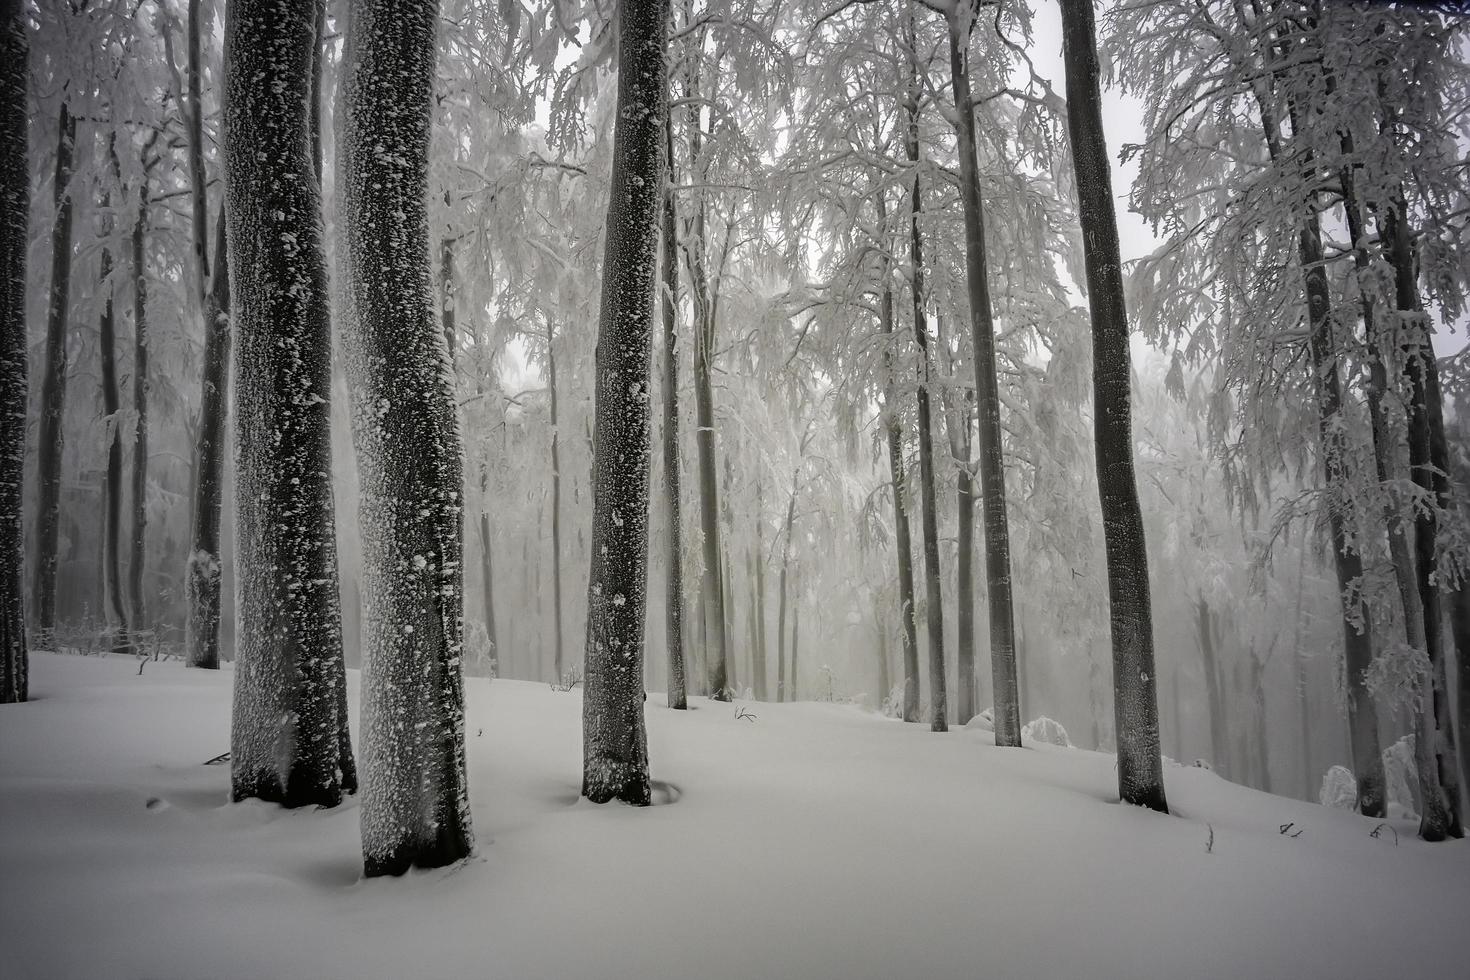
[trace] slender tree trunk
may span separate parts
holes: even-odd
[[[650,435],[648,396],[660,203],[665,195],[668,0],[629,0],[619,7],[618,95],[597,352],[592,557],[589,578],[583,730],[584,748],[583,796],[599,804],[614,799],[641,806],[651,803],[642,675],[646,589]]]
[[[668,183],[661,209],[661,265],[663,280],[661,296],[663,391],[662,457],[668,538],[665,584],[666,614],[665,628],[668,664],[667,700],[669,707],[680,710],[687,709],[687,687],[683,637],[683,524],[682,520],[678,404],[678,350],[677,309],[679,293],[676,210],[673,186],[675,179],[672,133],[672,115],[665,117],[665,149]]]
[[[38,478],[39,490],[33,596],[38,642],[45,648],[51,644],[56,622],[56,590],[64,429],[63,422],[68,370],[67,342],[72,244],[73,199],[69,185],[72,177],[76,122],[70,111],[70,103],[63,100],[58,123],[58,140],[53,185],[54,221],[51,240],[52,258],[38,444]]]
[[[403,6],[388,0],[361,0],[349,12],[340,99],[339,180],[346,243],[344,278],[348,303],[342,331],[353,398],[353,424],[361,486],[359,521],[363,534],[364,627],[362,848],[366,875],[400,874],[411,866],[438,867],[467,857],[473,845],[464,755],[462,499],[463,486],[458,419],[446,365],[449,349],[435,313],[426,201],[438,17],[437,2]]]
[[[792,574],[793,609],[792,616],[793,623],[791,653],[790,700],[794,702],[800,700],[799,687],[799,674],[798,670],[799,658],[800,619],[801,597],[799,581],[800,569],[799,564]]]
[[[22,517],[28,383],[26,312],[26,258],[30,199],[28,145],[29,112],[27,101],[28,36],[24,0],[0,0],[0,704],[28,700],[28,663],[23,586],[24,544]]]
[[[755,547],[752,557],[754,589],[753,601],[756,631],[753,640],[753,671],[755,678],[754,692],[757,700],[765,701],[769,698],[766,638],[767,629],[765,607],[765,568],[766,560],[764,540],[764,516],[762,484],[758,475],[756,485]]]
[[[715,451],[715,424],[712,388],[714,324],[707,314],[698,326],[694,372],[697,426],[696,436],[703,557],[703,583],[707,656],[710,696],[716,700],[731,700],[727,685],[727,659],[723,586],[721,574],[721,548]],[[703,248],[702,235],[695,246]]]
[[[957,526],[956,599],[958,607],[957,616],[957,721],[962,727],[978,712],[975,667],[975,613],[973,570],[974,544],[974,474],[970,458],[970,433],[972,393],[966,391],[960,412],[955,413],[959,423],[951,426],[951,447],[957,468],[956,485]]]
[[[886,700],[890,695],[892,686],[888,653],[888,646],[887,625],[878,609],[882,607],[875,607],[875,631],[877,635],[878,673],[878,689],[877,705],[881,711]]]
[[[350,786],[351,759],[342,758],[347,720],[341,711],[342,657],[330,459],[330,327],[319,188],[311,173],[307,96],[316,35],[314,8],[263,0],[234,0],[228,8],[225,29],[224,159],[227,191],[226,220],[238,340],[234,352],[238,387],[235,404],[238,635],[231,744],[232,796],[236,800],[256,797],[289,805],[335,805]]]
[[[947,698],[944,656],[943,607],[939,554],[930,393],[931,363],[924,291],[923,256],[919,217],[922,211],[918,134],[919,114],[916,81],[906,103],[908,122],[906,148],[909,161],[915,170],[911,192],[910,229],[911,291],[913,304],[913,328],[919,354],[919,382],[917,387],[920,490],[922,501],[921,527],[926,587],[926,632],[929,651],[930,701],[931,731],[947,731]],[[913,23],[910,19],[910,39],[913,43]]]
[[[547,338],[548,344],[548,375],[552,434],[551,447],[552,481],[551,522],[553,597],[553,672],[559,683],[564,681],[564,641],[561,560],[561,476],[556,362],[554,348],[554,332],[548,322]]]
[[[113,229],[110,193],[104,193],[101,202],[104,242],[100,257],[99,283],[103,293],[99,325],[99,339],[102,382],[104,435],[107,450],[104,486],[104,514],[102,578],[108,616],[114,628],[113,648],[115,652],[125,652],[128,648],[130,633],[127,610],[124,600],[120,542],[121,515],[123,491],[123,455],[117,363],[112,251],[109,245]],[[114,140],[109,136],[108,157],[115,160]]]
[[[1211,764],[1222,777],[1229,778],[1231,774],[1228,747],[1228,726],[1224,703],[1217,646],[1220,639],[1217,614],[1212,610],[1206,597],[1201,593],[1196,599],[1197,636],[1200,648],[1209,716],[1210,746]]]
[[[1258,780],[1257,788],[1267,793],[1272,792],[1270,772],[1269,751],[1269,743],[1267,731],[1267,690],[1264,684],[1265,661],[1252,654],[1249,665],[1250,677],[1250,690],[1254,708],[1255,762]]]
[[[880,327],[887,342],[884,355],[885,384],[884,401],[884,429],[895,512],[895,533],[901,626],[900,637],[904,682],[903,721],[916,722],[919,718],[919,685],[915,596],[906,487],[894,346],[896,342],[894,304],[887,259],[882,262],[882,292],[880,304]],[[880,191],[876,201],[880,229],[886,229],[887,215],[885,195]]]
[[[500,677],[505,675],[506,664],[498,644],[494,607],[493,560],[489,515],[483,503],[479,516],[479,532],[481,548],[483,606],[488,640],[492,654],[496,659],[495,676]],[[482,500],[484,496],[486,480],[482,470],[481,485]]]
[[[1183,764],[1185,756],[1184,749],[1183,726],[1181,706],[1182,701],[1179,684],[1180,671],[1177,664],[1171,672],[1171,704],[1175,761]]]
[[[975,384],[979,430],[979,477],[985,533],[987,590],[994,699],[995,744],[1019,748],[1022,717],[1019,701],[1003,451],[983,215],[980,193],[968,64],[968,37],[973,21],[973,9],[966,3],[949,17],[951,71],[956,107],[956,127],[960,172],[960,191],[965,230],[967,283],[973,337]]]
[[[222,567],[220,536],[228,404],[229,328],[229,295],[223,205],[217,226],[212,285],[208,283],[210,265],[206,236],[208,210],[203,147],[201,85],[201,0],[189,0],[187,51],[188,55],[187,88],[189,143],[188,155],[191,186],[195,286],[203,312],[204,349],[200,415],[195,452],[195,496],[192,511],[191,547],[186,570],[187,608],[187,665],[216,670],[220,661],[219,638]]]
[[[1095,443],[1108,572],[1119,790],[1122,801],[1168,812],[1162,773],[1147,554],[1132,459],[1129,335],[1109,163],[1102,121],[1092,0],[1061,0],[1069,132],[1078,192],[1093,333]]]
[[[146,248],[149,219],[147,164],[145,160],[144,175],[138,189],[138,210],[132,232],[132,261],[134,277],[134,368],[133,386],[135,425],[131,494],[132,510],[132,538],[128,585],[131,626],[135,635],[148,632],[143,586],[146,558],[147,496],[149,449],[149,413],[148,397],[150,386],[147,270],[146,265]]]
[[[788,663],[786,653],[786,629],[788,602],[788,580],[791,556],[791,544],[800,469],[793,473],[792,491],[789,498],[784,530],[782,561],[778,585],[779,598],[778,609],[778,669],[777,702],[793,700],[791,683],[794,679],[794,670],[788,672]]]

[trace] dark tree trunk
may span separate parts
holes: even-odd
[[[979,430],[979,475],[985,533],[987,596],[989,616],[996,745],[1019,747],[1023,720],[1020,708],[1013,614],[1004,464],[983,214],[975,149],[975,135],[968,66],[968,37],[971,26],[970,5],[958,5],[949,20],[952,83],[956,102],[956,127],[960,172],[960,188],[965,230],[967,283],[973,339],[975,384]]]
[[[132,260],[134,279],[134,359],[133,382],[135,426],[131,493],[132,511],[131,529],[132,537],[128,582],[131,627],[135,635],[148,634],[143,586],[146,559],[147,493],[149,450],[149,424],[148,397],[150,386],[147,270],[146,265],[146,248],[149,219],[147,161],[145,160],[143,178],[138,188],[138,210],[132,232]]]
[[[687,709],[687,688],[683,638],[683,540],[678,409],[678,354],[677,305],[679,284],[677,251],[678,247],[674,190],[674,164],[671,115],[665,117],[665,151],[669,185],[665,192],[661,210],[661,267],[663,282],[660,303],[663,339],[662,459],[666,518],[668,523],[665,587],[666,609],[665,628],[668,666],[667,699],[669,707],[681,710]]]
[[[895,546],[899,589],[900,637],[904,684],[902,719],[907,722],[919,721],[919,685],[915,603],[910,532],[902,445],[903,435],[899,415],[895,344],[897,340],[892,289],[889,281],[888,260],[882,262],[883,275],[880,308],[880,327],[887,342],[884,355],[885,385],[883,405],[885,438],[895,512]],[[880,191],[876,201],[880,229],[886,234],[887,214],[885,195]]]
[[[555,338],[554,331],[548,321],[547,335],[548,377],[550,400],[552,486],[551,519],[553,602],[553,672],[559,683],[565,683],[563,614],[561,560],[561,475],[556,361],[554,348]]]
[[[28,663],[23,586],[24,544],[22,517],[28,379],[26,315],[26,252],[28,244],[29,186],[28,134],[29,118],[26,91],[28,43],[23,0],[0,0],[0,703],[22,702],[28,699]]]
[[[698,325],[694,370],[697,428],[696,436],[703,560],[704,628],[708,648],[706,655],[710,696],[716,700],[730,700],[727,679],[727,640],[724,630],[725,617],[721,561],[721,547],[715,450],[715,424],[712,387],[714,344],[714,318],[707,314]]]
[[[1131,427],[1129,335],[1109,163],[1102,120],[1092,0],[1061,0],[1069,132],[1078,192],[1093,333],[1094,405],[1095,443],[1108,572],[1119,790],[1121,800],[1167,813],[1160,749],[1153,636],[1145,538],[1134,473]]]
[[[107,450],[104,485],[103,552],[102,575],[106,610],[115,630],[113,642],[115,652],[126,652],[130,635],[127,610],[124,600],[120,542],[123,489],[123,451],[120,427],[120,397],[117,376],[117,346],[114,302],[113,259],[110,244],[114,225],[110,193],[104,193],[101,200],[103,245],[100,256],[99,285],[103,292],[101,312],[99,318],[99,338],[102,384],[104,436]],[[110,137],[108,141],[109,160],[115,160],[115,141]]]
[[[237,340],[234,365],[238,384],[235,403],[238,634],[231,747],[232,795],[236,801],[254,797],[291,806],[337,804],[350,784],[351,760],[343,757],[347,720],[341,711],[342,655],[330,458],[330,325],[319,186],[312,176],[307,101],[316,38],[315,11],[311,5],[284,5],[268,0],[236,0],[228,7],[225,30],[224,160],[227,192],[226,217]]]
[[[794,670],[788,670],[786,639],[786,628],[788,604],[788,579],[790,571],[791,545],[800,470],[794,471],[792,490],[789,498],[784,529],[782,561],[778,585],[779,598],[778,605],[778,669],[777,702],[792,700],[792,683],[794,679]]]
[[[584,752],[583,795],[598,804],[614,799],[641,806],[651,803],[642,675],[646,594],[650,435],[649,382],[660,203],[665,195],[666,115],[668,111],[666,64],[668,0],[631,0],[620,5],[618,95],[597,349],[592,557],[589,579],[583,724]]]
[[[194,239],[195,285],[204,315],[204,348],[200,414],[195,456],[196,478],[191,547],[186,569],[187,613],[187,665],[217,670],[220,658],[219,643],[222,567],[220,535],[228,406],[229,326],[228,276],[223,205],[217,225],[212,284],[207,285],[210,263],[206,239],[208,205],[204,163],[201,97],[201,0],[190,0],[188,30],[188,87],[189,167],[192,196],[192,230]]]
[[[908,159],[915,172],[911,191],[909,241],[910,246],[913,329],[919,355],[919,382],[917,388],[920,489],[922,504],[921,528],[926,590],[926,634],[929,652],[931,731],[947,731],[947,700],[943,640],[943,604],[939,557],[930,391],[931,363],[924,291],[923,255],[919,216],[922,212],[918,135],[919,115],[917,83],[914,79],[906,105],[908,123],[906,145]],[[913,44],[913,23],[910,19],[909,40]]]
[[[69,186],[72,176],[76,122],[70,111],[69,102],[63,101],[59,116],[57,149],[53,188],[55,218],[51,239],[52,259],[38,439],[38,478],[39,490],[33,596],[37,640],[43,647],[50,646],[56,623],[56,591],[64,430],[63,421],[68,369],[67,343],[72,241],[73,201]]]
[[[364,625],[362,846],[366,876],[399,874],[411,867],[439,867],[469,856],[473,843],[465,767],[463,680],[463,479],[458,421],[447,365],[449,352],[435,308],[426,201],[439,11],[436,2],[404,6],[388,0],[361,0],[350,7],[338,117],[341,121],[337,181],[346,236],[344,282],[348,303],[341,330],[353,397],[353,428],[361,485],[359,521],[363,536]]]

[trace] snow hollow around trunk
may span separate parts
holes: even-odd
[[[90,658],[33,655],[31,703],[0,707],[0,945],[8,977],[322,978],[949,977],[1382,977],[1462,974],[1464,913],[1470,905],[1470,843],[1421,844],[1411,823],[1380,821],[1237,787],[1198,767],[1165,767],[1172,817],[1118,804],[1113,757],[1054,745],[999,750],[985,731],[934,733],[846,705],[690,702],[692,711],[674,712],[652,693],[646,707],[657,806],[645,809],[579,802],[581,694],[532,683],[466,678],[469,782],[479,852],[463,865],[391,879],[361,880],[356,799],[333,810],[289,811],[256,802],[228,805],[228,766],[202,764],[228,748],[231,670],[197,671],[120,656]],[[348,672],[356,735],[357,672]]]

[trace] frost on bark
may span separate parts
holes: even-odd
[[[359,517],[363,546],[363,571],[362,846],[367,876],[445,865],[470,855],[473,841],[464,762],[462,496],[460,442],[445,338],[437,321],[431,267],[426,196],[438,11],[436,3],[401,5],[385,0],[365,0],[350,9],[340,94],[338,158],[342,226],[346,229],[345,292],[349,299],[342,327],[353,406],[353,428],[361,490]]]
[[[978,469],[983,518],[994,709],[995,744],[1019,748],[1022,723],[1018,682],[1004,466],[987,262],[969,77],[966,15],[958,7],[949,20],[951,70],[956,109],[956,128],[966,249],[966,273],[973,340],[976,401],[980,452]]]
[[[665,117],[665,147],[669,186],[665,192],[661,210],[661,267],[663,283],[660,303],[663,335],[663,396],[662,457],[666,512],[669,531],[666,558],[666,640],[668,664],[667,699],[670,708],[687,710],[687,689],[683,643],[683,572],[680,456],[678,433],[677,308],[678,286],[677,232],[673,186],[673,151],[671,118]]]
[[[649,380],[659,206],[664,194],[665,116],[668,111],[665,56],[669,7],[667,0],[629,0],[619,7],[619,64],[617,109],[596,357],[594,497],[585,656],[583,726],[584,750],[583,795],[597,803],[618,799],[637,806],[650,803],[642,666],[644,635],[650,439]]]
[[[187,153],[191,195],[191,228],[194,255],[193,284],[203,315],[202,329],[204,344],[199,424],[195,448],[195,492],[192,511],[191,545],[186,567],[187,618],[186,627],[187,665],[216,670],[219,665],[219,639],[221,568],[220,534],[228,387],[229,305],[223,208],[217,225],[212,283],[207,237],[208,205],[204,160],[201,87],[202,0],[188,0],[186,95],[188,139]]]
[[[1093,337],[1095,447],[1108,572],[1119,790],[1122,801],[1168,812],[1162,770],[1147,556],[1132,459],[1129,335],[1109,166],[1102,120],[1092,0],[1061,0],[1069,132],[1078,194]]]
[[[22,702],[28,699],[28,665],[22,573],[24,562],[24,536],[21,522],[25,449],[28,370],[25,314],[27,226],[29,209],[28,116],[26,89],[28,46],[22,0],[0,0],[0,703]]]
[[[316,24],[313,6],[288,0],[235,0],[228,8],[225,32],[224,157],[227,193],[226,217],[235,315],[235,435],[238,634],[231,741],[232,798],[258,798],[291,806],[336,804],[355,787],[340,688],[344,684],[330,458],[330,329],[320,196],[309,155],[307,97]]]
[[[63,425],[68,366],[67,340],[72,248],[73,201],[69,186],[72,177],[76,122],[65,97],[59,113],[57,150],[53,186],[55,217],[51,239],[52,256],[38,440],[38,474],[39,492],[33,593],[35,628],[40,643],[48,646],[55,627],[56,588],[59,536]]]

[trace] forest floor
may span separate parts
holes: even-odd
[[[134,660],[38,654],[32,657],[32,703],[0,708],[0,961],[7,978],[643,978],[1113,978],[1464,976],[1470,888],[1470,842],[1424,845],[1404,821],[1384,827],[1364,817],[1236,787],[1203,770],[1169,765],[1166,774],[1172,817],[1117,804],[1111,756],[1048,745],[1001,751],[982,730],[936,734],[843,704],[719,704],[694,698],[689,713],[672,712],[652,693],[647,704],[650,752],[662,804],[645,810],[579,802],[581,695],[527,682],[468,679],[468,756],[478,855],[459,867],[360,881],[356,800],[330,811],[290,811],[255,803],[227,805],[228,766],[202,764],[228,749],[231,675]]]

